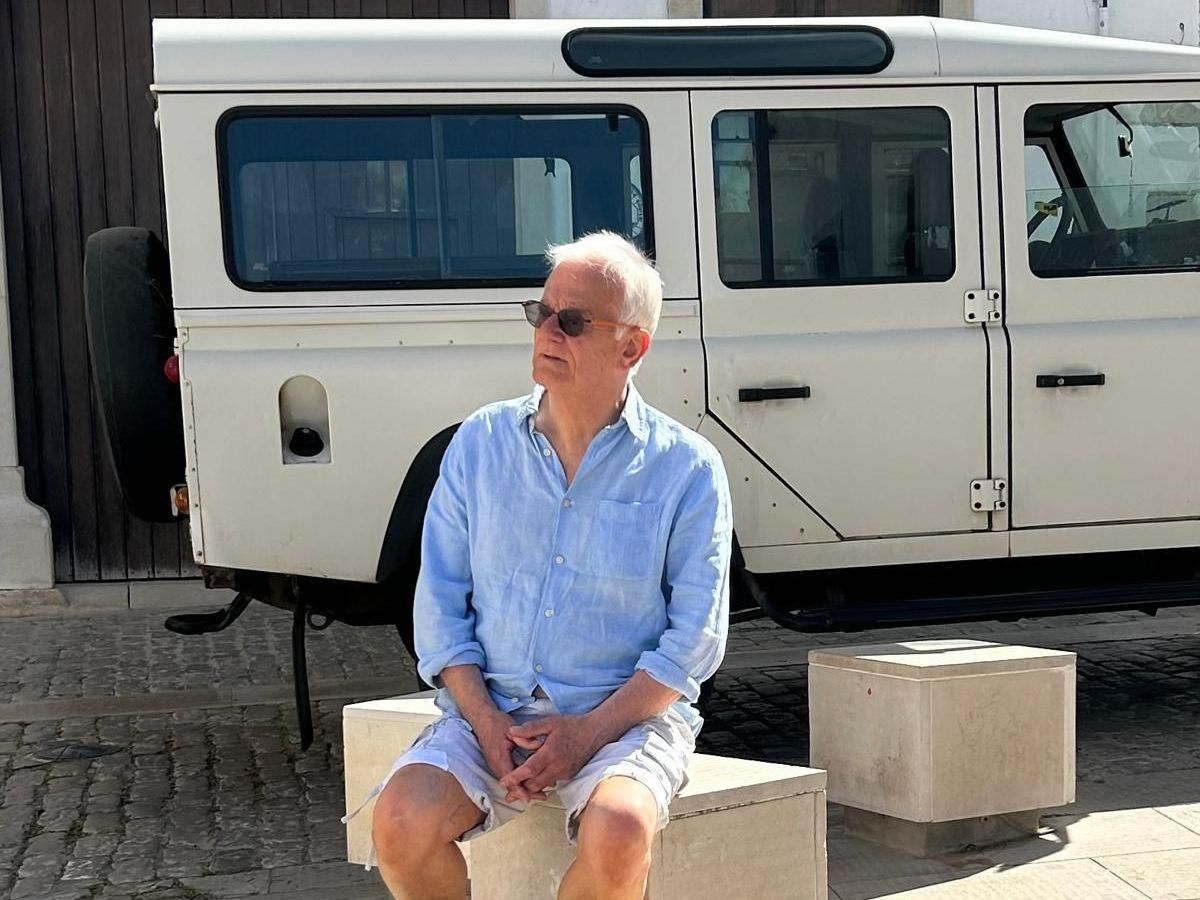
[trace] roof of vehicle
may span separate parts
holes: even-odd
[[[483,89],[540,87],[621,89],[636,86],[671,87],[813,84],[936,81],[974,82],[1200,74],[1200,48],[927,17],[700,20],[451,20],[156,19],[153,24],[156,91],[233,90],[278,90]],[[803,76],[727,75],[588,77],[573,70],[564,59],[563,40],[579,28],[723,28],[749,25],[772,26],[802,25],[833,30],[850,26],[870,26],[888,35],[895,54],[880,74]]]

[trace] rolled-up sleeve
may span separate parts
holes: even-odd
[[[463,454],[467,438],[461,429],[450,442],[441,464],[439,475],[429,502],[423,528],[421,565],[414,598],[414,635],[418,661],[418,672],[425,681],[441,688],[440,672],[451,666],[473,664],[483,668],[485,664],[484,651],[475,634],[475,614],[471,606],[472,582]]]
[[[699,698],[700,683],[715,674],[724,655],[728,631],[729,589],[728,585],[732,532],[732,515],[728,484],[723,465],[714,450],[713,457],[704,459],[692,472],[673,521],[666,551],[665,580],[668,588],[667,605],[668,626],[655,649],[642,653],[636,667],[681,695],[691,703]]]

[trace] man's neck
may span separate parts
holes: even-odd
[[[577,467],[591,442],[601,430],[619,419],[628,395],[628,385],[624,385],[617,394],[598,400],[595,394],[586,398],[545,390],[535,420],[535,427],[549,439],[564,464],[573,469]]]

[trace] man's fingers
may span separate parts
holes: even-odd
[[[502,786],[511,790],[521,787],[525,782],[540,775],[547,765],[548,761],[540,759],[540,753],[535,753],[520,766],[499,780]]]
[[[530,738],[549,735],[554,729],[556,717],[546,717],[515,726],[509,729],[508,734],[509,738],[514,740],[518,737]]]
[[[536,750],[540,748],[544,742],[542,738],[538,737],[532,738],[525,737],[517,734],[510,734],[510,738],[514,744],[526,750]]]

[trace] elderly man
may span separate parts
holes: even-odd
[[[397,760],[376,805],[372,833],[382,875],[393,895],[409,900],[464,897],[467,872],[456,843],[498,827],[554,788],[566,809],[566,830],[578,853],[560,886],[559,898],[642,898],[653,837],[667,823],[669,802],[683,784],[701,719],[691,705],[722,659],[726,642],[731,515],[726,477],[718,453],[698,435],[645,404],[631,382],[659,321],[663,283],[649,261],[623,237],[602,231],[548,251],[551,268],[541,300],[524,304],[534,333],[532,395],[482,408],[465,421],[448,447],[427,512],[414,612],[420,676],[438,686],[442,716]]]

